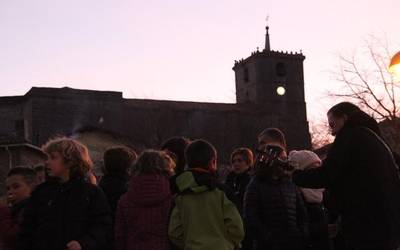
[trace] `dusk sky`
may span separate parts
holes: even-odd
[[[394,0],[329,0],[289,0],[271,1],[249,0],[245,1],[227,0],[162,0],[132,1],[74,0],[65,1],[51,0],[0,0],[0,70],[1,96],[25,94],[32,86],[45,87],[62,87],[122,91],[125,98],[141,98],[216,102],[235,102],[235,87],[233,67],[234,60],[245,58],[258,47],[264,48],[266,18],[269,14],[271,49],[298,52],[302,50],[306,58],[304,65],[305,71],[306,97],[309,119],[313,119],[327,110],[325,92],[337,88],[329,71],[334,69],[338,63],[337,54],[354,49],[370,34],[386,38],[390,43],[392,52],[400,51],[400,0]]]

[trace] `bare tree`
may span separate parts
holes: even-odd
[[[380,124],[384,137],[393,149],[400,153],[400,79],[395,77],[388,69],[390,59],[393,54],[389,49],[388,42],[371,35],[364,41],[364,45],[354,51],[351,56],[339,55],[339,66],[337,70],[333,72],[336,79],[343,84],[343,88],[337,88],[337,92],[330,92],[330,96],[337,97],[357,103],[365,111],[381,122]]]
[[[328,144],[332,143],[333,139],[333,138],[330,134],[327,124],[320,121],[313,121],[311,122],[310,123],[310,129],[311,141],[313,150],[320,148]]]
[[[374,36],[370,36],[364,41],[364,45],[356,50],[349,56],[339,55],[339,60],[340,64],[337,70],[333,72],[336,79],[344,85],[339,91],[329,93],[332,96],[339,97],[350,100],[357,103],[361,106],[374,117],[379,120],[387,120],[392,121],[399,117],[399,100],[400,83],[387,68],[392,54],[389,50],[388,43]]]

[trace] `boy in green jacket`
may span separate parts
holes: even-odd
[[[235,206],[227,197],[224,191],[224,186],[218,183],[216,179],[217,153],[214,147],[208,142],[204,140],[195,140],[186,147],[185,155],[188,169],[176,177],[172,181],[172,185],[179,191],[175,201],[175,206],[172,211],[169,226],[169,237],[172,242],[181,249],[189,250],[232,250],[240,246],[240,243],[244,237],[244,232],[242,220]]]

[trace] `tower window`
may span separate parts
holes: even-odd
[[[249,73],[248,68],[244,68],[244,72],[243,79],[246,83],[247,82],[249,81]]]
[[[277,63],[276,68],[276,72],[277,76],[282,77],[286,76],[286,68],[284,64],[285,63]]]

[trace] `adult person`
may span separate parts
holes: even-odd
[[[343,233],[349,249],[362,250],[372,249],[393,250],[398,248],[400,232],[399,228],[400,198],[398,170],[391,151],[384,141],[380,138],[378,125],[374,119],[362,111],[354,104],[347,102],[342,102],[332,107],[327,114],[329,123],[332,133],[336,138],[321,167],[307,170],[294,170],[292,178],[297,185],[310,188],[328,188],[335,201],[335,206],[342,218]]]

